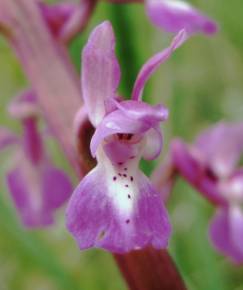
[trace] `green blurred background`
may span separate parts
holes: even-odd
[[[200,130],[222,119],[231,121],[240,120],[243,116],[243,5],[242,0],[198,0],[189,2],[200,8],[218,21],[221,28],[217,36],[212,38],[196,36],[189,40],[154,76],[147,86],[145,92],[145,99],[151,103],[162,102],[170,109],[170,119],[164,126],[166,145],[160,162],[168,151],[169,142],[175,136],[180,136],[190,143]],[[100,250],[79,251],[74,241],[64,228],[64,209],[58,212],[56,225],[44,230],[30,232],[23,229],[17,217],[9,197],[4,178],[4,173],[8,165],[8,152],[0,155],[0,290],[6,290],[114,290],[127,289],[110,254]],[[190,290],[243,290],[243,268],[235,266],[225,258],[214,251],[207,236],[208,223],[213,213],[214,208],[182,180],[178,180],[168,205],[174,230],[169,249],[185,279]],[[80,52],[92,28],[105,19],[111,19],[117,35],[117,52],[122,68],[122,83],[120,92],[128,97],[139,68],[149,56],[167,46],[171,37],[155,28],[149,23],[142,5],[132,4],[119,6],[106,3],[99,3],[88,27],[70,46],[70,51],[75,66],[80,70]],[[21,129],[16,121],[9,119],[5,109],[11,98],[28,85],[18,61],[4,39],[0,36],[0,125],[6,125],[17,131]],[[50,141],[49,145],[57,164],[72,172],[54,141]]]

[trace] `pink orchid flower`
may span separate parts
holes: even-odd
[[[97,160],[97,165],[80,183],[73,193],[67,209],[67,227],[77,241],[80,249],[86,249],[92,247],[99,247],[114,252],[121,253],[151,245],[158,249],[166,247],[171,231],[168,215],[160,195],[153,186],[150,181],[139,169],[139,162],[141,158],[149,160],[155,159],[160,154],[162,147],[162,136],[159,125],[168,118],[168,110],[162,105],[151,106],[142,101],[142,93],[146,82],[159,66],[168,59],[171,55],[186,39],[185,31],[180,31],[174,39],[169,47],[149,59],[144,65],[139,73],[133,89],[131,100],[124,100],[116,94],[120,79],[120,68],[114,52],[115,46],[115,39],[111,24],[106,21],[94,29],[83,51],[82,58],[82,89],[85,106],[90,120],[96,130],[91,140],[90,148],[92,154]]]

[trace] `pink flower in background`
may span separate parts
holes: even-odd
[[[219,123],[218,125],[207,130],[199,136],[194,145],[188,146],[180,140],[175,140],[172,144],[172,155],[174,163],[180,174],[186,178],[191,184],[217,207],[217,212],[211,223],[209,233],[215,247],[224,254],[230,257],[237,263],[243,263],[243,168],[238,166],[243,149],[243,123],[229,124],[231,123]]]
[[[198,10],[187,3],[188,2],[177,0],[145,0],[147,14],[153,24],[162,29],[168,32],[176,33],[182,29],[185,29],[188,35],[194,35],[192,34],[202,33],[207,35],[211,35],[217,32],[218,28],[216,22],[206,16]]]
[[[12,154],[11,159],[11,168],[7,174],[7,184],[16,207],[25,226],[30,227],[39,227],[49,225],[53,223],[53,213],[58,208],[69,198],[72,190],[71,182],[64,172],[58,169],[53,166],[45,151],[42,137],[37,127],[38,117],[38,112],[36,102],[36,95],[29,91],[21,95],[12,102],[9,108],[10,114],[14,117],[20,119],[23,129],[23,135],[19,137],[4,128],[0,128],[0,149],[4,149],[11,145]]]
[[[69,42],[74,37],[84,29],[88,22],[96,2],[96,1],[81,0],[80,3],[69,3],[68,1],[55,4],[48,4],[41,2],[38,3],[40,9],[44,18],[47,23],[49,28],[54,36],[59,40],[65,43]]]
[[[142,157],[149,160],[155,159],[160,153],[162,148],[162,136],[159,124],[167,119],[168,115],[167,109],[161,105],[152,106],[141,101],[143,88],[148,79],[161,63],[168,59],[175,49],[179,47],[185,40],[186,36],[184,31],[180,31],[168,48],[149,59],[142,68],[135,83],[131,100],[124,101],[116,92],[120,81],[120,68],[114,52],[115,42],[112,26],[109,22],[105,22],[94,29],[83,51],[82,58],[82,87],[85,107],[90,120],[96,129],[91,141],[91,154],[97,158],[97,165],[80,183],[72,196],[67,209],[67,227],[79,244],[80,249],[85,249],[91,247],[100,247],[113,252],[121,253],[151,245],[157,249],[166,247],[171,230],[166,209],[162,203],[160,195],[154,188],[149,180],[139,169],[139,162]]]

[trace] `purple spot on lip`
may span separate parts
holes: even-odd
[[[127,168],[124,168],[125,171],[127,171]]]
[[[128,159],[134,159],[135,157],[136,156],[132,156]]]
[[[127,224],[131,222],[130,221],[128,218],[126,221]]]
[[[116,164],[120,165],[123,165],[123,162],[119,162]]]
[[[117,178],[115,175],[113,178],[114,182]]]
[[[125,177],[127,177],[127,175],[125,174],[122,175]]]
[[[128,183],[127,185],[126,183],[125,187],[129,187]]]
[[[131,195],[129,194],[128,193],[128,198],[131,199]]]
[[[120,173],[117,174],[120,176],[122,176],[122,174]]]
[[[132,182],[134,180],[133,176],[131,176],[130,179]]]

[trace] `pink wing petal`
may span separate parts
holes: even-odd
[[[174,51],[184,43],[188,37],[186,32],[185,30],[181,30],[174,38],[171,43],[169,47],[158,53],[152,57],[144,64],[139,73],[136,80],[133,90],[132,95],[132,99],[134,100],[138,100],[142,98],[142,93],[145,85],[148,80],[154,72],[158,69],[160,65],[170,58],[170,57]]]
[[[203,14],[198,10],[191,6],[187,3],[183,1],[177,0],[146,0],[146,9],[148,16],[153,24],[169,32],[176,33],[181,29],[185,29],[189,35],[190,34],[203,33],[207,35],[211,35],[217,32],[218,28],[216,22],[212,20]]]
[[[83,96],[90,120],[95,127],[100,123],[105,114],[105,99],[115,97],[115,93],[120,80],[120,68],[114,52],[115,44],[115,38],[111,24],[107,20],[94,29],[90,37],[88,42],[83,51],[82,58],[82,88]]]

